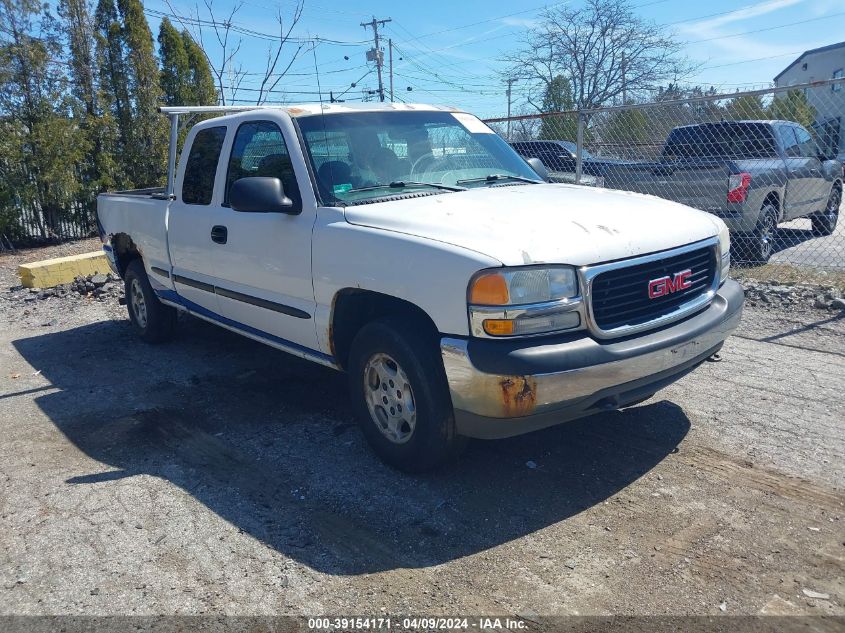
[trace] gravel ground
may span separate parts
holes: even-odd
[[[495,614],[523,616],[577,614],[845,614],[845,319],[842,312],[814,306],[823,288],[786,291],[762,284],[720,357],[639,406],[507,440],[472,443],[460,463],[434,475],[407,476],[386,468],[372,456],[352,420],[342,375],[296,359],[195,319],[183,319],[177,341],[150,347],[133,338],[114,282],[98,293],[43,297],[15,288],[13,257],[2,256],[0,264],[0,614]]]

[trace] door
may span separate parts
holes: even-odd
[[[802,150],[793,125],[777,125],[778,134],[784,153],[784,159],[787,177],[784,202],[784,219],[789,220],[805,216],[812,212],[811,204],[815,196],[815,186],[812,161],[802,155]]]
[[[226,165],[223,196],[219,220],[227,229],[227,242],[214,250],[218,304],[224,317],[274,339],[276,343],[310,351],[318,349],[314,319],[315,304],[311,274],[311,234],[316,215],[316,202],[310,188],[302,188],[309,195],[303,196],[299,185],[310,183],[303,160],[292,161],[289,148],[299,148],[291,121],[280,113],[277,117],[261,119],[242,117],[237,125]],[[286,195],[293,201],[292,213],[239,212],[230,207],[229,190],[237,179],[253,176],[280,178]]]
[[[227,126],[214,126],[194,129],[187,140],[190,150],[175,190],[176,197],[171,203],[167,220],[168,226],[168,245],[172,268],[171,272],[174,288],[188,308],[201,312],[218,312],[218,305],[214,289],[215,275],[213,257],[218,224],[216,220],[217,206],[212,204],[217,180],[222,177],[218,164],[227,131]]]
[[[822,162],[819,157],[821,153],[815,141],[807,130],[800,126],[794,126],[794,131],[798,141],[800,153],[803,159],[807,161],[808,176],[807,180],[809,213],[823,210],[827,202],[832,183],[825,179]]]

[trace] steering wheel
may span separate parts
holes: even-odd
[[[430,169],[440,162],[446,163],[445,159],[441,157],[436,157],[430,152],[425,154],[424,154],[414,161],[409,173],[410,180],[417,180],[416,173],[421,162],[428,161],[431,163],[428,169],[423,170],[423,173],[427,173],[431,171],[437,171],[433,169]]]

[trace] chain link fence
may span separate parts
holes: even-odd
[[[792,281],[826,281],[845,287],[845,222],[839,222],[845,155],[845,78],[777,88],[729,94],[708,94],[689,98],[575,111],[486,119],[487,123],[508,140],[523,157],[540,159],[549,171],[549,180],[651,194],[706,211],[723,219],[732,231],[732,259],[736,267],[761,276]]]

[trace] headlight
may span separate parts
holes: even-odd
[[[513,336],[548,333],[576,328],[582,324],[578,309],[580,305],[577,276],[574,268],[567,266],[527,266],[482,271],[471,280],[468,291],[468,296],[471,330],[474,336]]]
[[[729,228],[719,219],[720,227],[718,237],[719,239],[721,259],[720,264],[720,283],[722,283],[728,278],[730,265],[730,250],[731,244]]]

